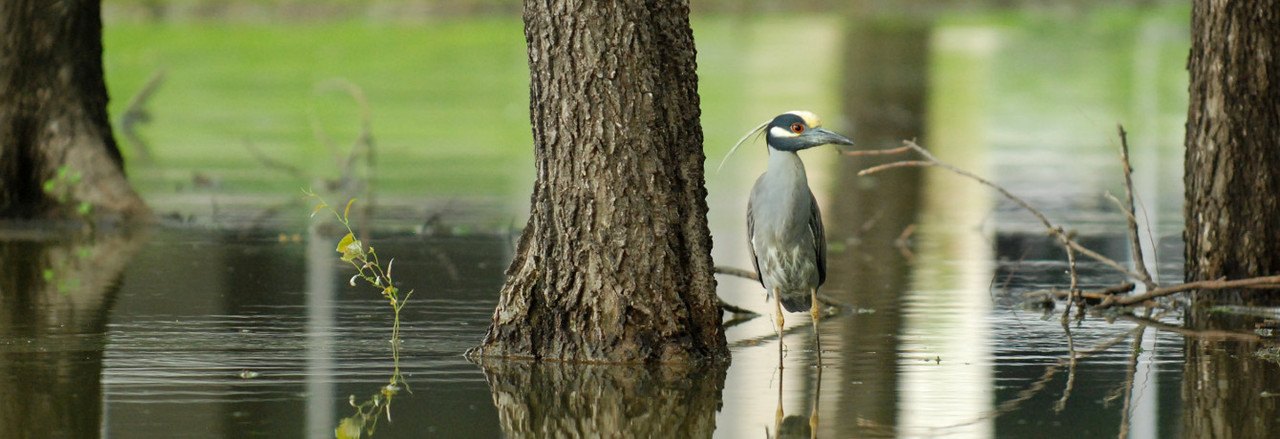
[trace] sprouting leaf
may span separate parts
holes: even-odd
[[[311,217],[313,217],[322,210],[327,207],[328,207],[327,203],[326,203],[322,201],[313,208],[313,212],[311,213]]]
[[[54,192],[55,188],[55,180],[50,179],[45,181],[42,185],[42,188],[45,193],[50,193]]]
[[[348,202],[344,210],[343,214],[343,218],[344,222],[348,220],[349,216],[349,212],[352,206],[356,200],[356,198],[351,198]]]
[[[346,247],[356,240],[352,233],[348,233],[338,243],[336,251],[345,253]]]
[[[342,238],[336,250],[342,253],[341,261],[350,262],[359,257],[364,256],[364,251],[361,242],[355,239],[352,233],[349,232],[347,235]]]
[[[77,207],[77,211],[80,216],[87,216],[91,214],[93,205],[89,202],[85,202],[81,201]]]

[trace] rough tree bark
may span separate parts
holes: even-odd
[[[100,7],[99,0],[7,0],[0,3],[0,217],[52,217],[69,215],[84,207],[91,207],[93,213],[133,215],[147,212],[147,208],[125,180],[122,161],[105,111],[108,98],[103,78]]]
[[[686,1],[652,2],[637,0],[526,0],[524,17],[531,82],[531,114],[537,179],[532,197],[531,217],[523,232],[487,336],[473,354],[589,362],[676,362],[699,358],[723,358],[727,352],[716,299],[706,215],[702,143],[694,48]]]
[[[1186,245],[1186,281],[1224,277],[1236,278],[1280,273],[1280,53],[1280,0],[1233,1],[1225,0],[1196,0],[1192,12],[1192,47],[1188,67],[1190,74],[1190,101],[1186,134],[1185,180],[1186,190],[1186,226],[1184,234]]]

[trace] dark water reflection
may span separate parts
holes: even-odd
[[[481,365],[487,376],[503,433],[509,437],[708,437],[716,430],[716,414],[722,404],[721,395],[727,363],[711,363],[685,367],[616,366],[510,362],[486,360]]]

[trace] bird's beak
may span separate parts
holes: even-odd
[[[822,128],[815,128],[809,130],[806,134],[806,136],[811,138],[811,142],[815,145],[831,144],[834,145],[845,145],[849,146],[854,145],[854,142],[843,136]]]

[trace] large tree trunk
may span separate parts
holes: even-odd
[[[727,354],[715,293],[706,210],[694,45],[688,21],[688,2],[527,0],[524,15],[531,79],[531,108],[537,177],[532,198],[531,216],[521,238],[488,333],[475,354],[595,362],[683,361],[694,358],[721,357]]]
[[[1186,280],[1245,277],[1280,273],[1280,53],[1280,0],[1231,1],[1225,0],[1196,0],[1192,12],[1193,43],[1188,67],[1190,72],[1190,101],[1186,134],[1185,182],[1186,188]]]
[[[100,9],[99,0],[6,0],[0,3],[0,175],[0,217],[44,217],[94,212],[131,215],[147,212],[146,207],[125,180],[122,162],[106,113],[107,93],[103,78]]]

